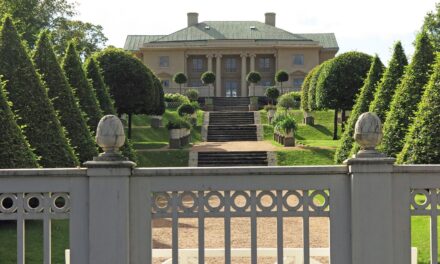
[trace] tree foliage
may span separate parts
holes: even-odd
[[[384,124],[384,135],[380,148],[386,155],[394,157],[402,150],[404,144],[405,136],[411,123],[418,104],[422,96],[425,86],[429,79],[430,73],[432,72],[431,67],[434,60],[434,51],[430,40],[426,32],[422,31],[417,37],[415,44],[415,52],[411,62],[406,69],[405,74],[401,82],[398,86],[390,106],[390,109]]]
[[[362,113],[367,112],[371,101],[372,101],[377,85],[381,78],[383,73],[384,67],[378,56],[375,56],[372,63],[366,79],[363,85],[357,98],[348,120],[346,129],[343,134],[341,139],[341,143],[337,149],[335,153],[334,159],[336,164],[339,164],[349,157],[349,155],[356,144],[353,139],[355,127],[357,120]]]
[[[34,168],[38,166],[37,163],[36,158],[23,134],[21,129],[17,124],[13,113],[10,108],[4,89],[4,84],[2,81],[0,84],[0,169],[23,168]]]
[[[287,72],[283,70],[279,70],[275,75],[275,81],[280,83],[282,88],[283,81],[284,82],[285,82],[289,80],[289,76]]]
[[[67,0],[43,0],[45,1],[37,0],[2,0],[0,3],[0,18],[6,14],[10,14],[14,18],[17,30],[24,40],[32,47],[36,41],[40,31],[46,29],[51,29],[54,24],[54,21],[59,17],[69,17],[76,14],[75,6],[76,5]]]
[[[408,63],[407,59],[400,41],[394,45],[394,51],[392,57],[386,70],[378,86],[373,100],[370,105],[369,111],[376,113],[383,123],[384,122],[393,96],[396,88],[398,85],[404,73],[405,68]]]
[[[310,111],[308,103],[309,97],[309,89],[311,80],[319,65],[318,65],[309,72],[306,77],[303,83],[302,82],[301,93],[301,109],[304,111]]]
[[[333,139],[337,140],[337,116],[340,109],[344,115],[346,110],[350,110],[353,106],[355,98],[363,84],[371,65],[372,57],[369,55],[359,52],[348,52],[343,54],[342,54],[326,63],[321,68],[316,86],[316,106],[320,109],[334,109],[334,124]]]
[[[257,84],[260,80],[261,82],[261,77],[260,73],[255,71],[251,71],[251,73],[250,71],[246,77],[247,82],[254,84]]]
[[[67,135],[81,163],[89,160],[98,155],[97,149],[82,112],[74,95],[65,75],[58,62],[49,39],[48,32],[46,31],[41,34],[36,46],[33,56],[33,60],[37,69],[41,75],[48,88],[48,95],[51,100],[56,111],[58,112],[61,124],[67,130]]]
[[[212,84],[214,83],[216,79],[216,75],[211,71],[208,71],[204,72],[201,76],[201,80],[203,83],[204,84]]]
[[[5,87],[8,92],[10,101],[12,102],[12,110],[20,117],[17,121],[18,126],[23,127],[23,131],[30,144],[35,150],[35,154],[41,158],[39,164],[44,167],[69,167],[76,166],[78,162],[72,148],[69,144],[64,130],[60,124],[53,106],[50,101],[47,94],[46,88],[43,84],[25,48],[21,42],[20,38],[12,22],[11,18],[5,17],[0,36],[0,73],[7,82]]]
[[[404,146],[402,152],[397,156],[397,163],[433,164],[440,164],[440,80],[440,56],[438,53],[436,61],[433,69],[433,73],[427,86],[420,103],[413,122],[406,137]]]
[[[96,95],[90,82],[87,78],[80,58],[73,43],[70,43],[67,49],[63,62],[62,66],[64,70],[69,83],[74,90],[77,98],[79,99],[79,103],[82,109],[86,114],[88,118],[87,123],[91,131],[94,132],[96,131],[98,123],[103,115],[98,102]]]
[[[276,100],[280,95],[280,91],[275,87],[268,87],[265,92],[265,96],[269,98],[271,102],[271,104],[274,104]]]
[[[433,41],[433,43],[435,50],[439,52],[440,50],[440,3],[436,3],[435,10],[436,11],[429,12],[425,17],[423,26],[423,30],[427,30],[426,31]]]
[[[323,69],[328,66],[331,61],[332,60],[329,60],[315,67],[312,75],[310,78],[310,83],[308,89],[308,100],[307,98],[308,107],[309,111],[317,110],[318,108],[316,102],[316,89],[319,77]]]
[[[97,64],[95,59],[90,57],[86,60],[85,67],[86,74],[88,79],[90,79],[101,109],[104,115],[113,114],[113,116],[116,112],[114,105],[114,102],[111,97],[109,91],[108,87],[105,83],[102,75],[102,71]]]
[[[95,52],[100,51],[107,41],[108,40],[103,31],[103,27],[99,25],[94,24],[77,20],[70,20],[62,17],[55,19],[51,30],[57,54],[63,55],[67,48],[69,42],[73,41],[75,44],[78,52],[82,58],[89,57]]]

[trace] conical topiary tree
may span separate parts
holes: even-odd
[[[31,147],[35,149],[35,154],[40,157],[39,164],[44,167],[70,167],[78,165],[78,161],[71,146],[70,146],[58,119],[55,110],[48,97],[47,92],[34,66],[23,45],[10,17],[5,17],[0,36],[0,75],[3,75],[5,81],[9,99],[12,103],[12,109],[19,117],[17,124],[22,127],[24,134],[30,143]]]
[[[85,73],[79,56],[77,52],[73,43],[69,43],[62,65],[69,83],[74,90],[77,97],[82,110],[85,112],[88,118],[87,123],[90,129],[94,133],[100,120],[103,115],[94,91],[91,84],[87,78]]]
[[[105,83],[102,75],[101,70],[97,64],[94,58],[91,57],[86,60],[85,67],[87,77],[92,81],[92,85],[96,94],[99,104],[104,115],[109,114],[117,114],[115,109],[113,100],[111,98],[108,88]]]
[[[398,86],[390,106],[384,126],[384,134],[382,143],[378,148],[388,156],[395,157],[402,149],[404,144],[405,136],[411,123],[427,82],[432,71],[431,67],[434,60],[434,49],[426,32],[421,32],[417,37],[415,51],[411,62],[406,69],[405,74],[401,82]]]
[[[33,60],[37,69],[41,75],[47,86],[48,90],[48,95],[59,114],[61,124],[65,127],[72,146],[73,146],[80,162],[84,162],[93,159],[93,157],[98,155],[97,148],[75,97],[62,69],[58,62],[52,46],[49,39],[48,32],[44,31],[40,36],[37,42],[33,56]]]
[[[394,51],[392,57],[390,61],[387,69],[386,69],[380,82],[378,85],[374,98],[370,105],[369,112],[375,112],[383,123],[386,118],[386,113],[388,112],[390,104],[396,88],[401,80],[404,73],[405,68],[408,63],[407,59],[400,41],[394,45]]]
[[[358,97],[347,122],[346,130],[344,132],[341,138],[341,143],[337,149],[335,153],[334,160],[336,164],[339,164],[349,157],[352,149],[356,143],[355,143],[353,138],[355,127],[357,120],[362,113],[367,112],[371,101],[372,101],[377,85],[380,80],[381,79],[384,67],[381,61],[377,55],[374,58],[367,76],[361,89]]]
[[[427,86],[420,103],[413,122],[406,137],[404,146],[402,152],[397,156],[397,163],[433,164],[440,164],[440,80],[440,54],[438,54],[436,62],[433,68],[433,73]]]
[[[0,84],[0,169],[23,168],[34,168],[38,166],[35,156],[31,149],[20,128],[16,123],[14,115],[9,106],[4,88],[4,84],[2,81]]]

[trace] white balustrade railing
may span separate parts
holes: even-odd
[[[252,263],[258,263],[260,257],[275,256],[277,263],[287,263],[295,258],[306,263],[318,263],[312,258],[318,256],[328,256],[331,263],[414,263],[415,249],[411,249],[410,222],[411,216],[429,216],[431,240],[430,248],[432,264],[437,262],[438,244],[437,218],[439,214],[440,165],[423,165],[399,166],[393,165],[390,159],[351,159],[347,165],[337,166],[293,167],[209,168],[130,168],[128,164],[107,162],[101,166],[77,169],[52,169],[0,170],[0,221],[17,221],[17,263],[25,264],[25,224],[27,220],[39,220],[43,222],[43,246],[44,263],[51,263],[51,220],[69,219],[70,239],[70,263],[153,263],[153,258],[166,256],[169,263],[205,263],[207,258],[221,256],[225,263],[234,263],[234,257],[250,257]],[[329,223],[329,248],[319,249],[310,246],[310,218],[327,218]],[[166,218],[171,220],[171,249],[152,249],[153,220]],[[248,218],[250,223],[250,248],[237,248],[231,245],[231,221],[235,218]],[[222,219],[224,226],[224,248],[206,248],[205,224],[213,218]],[[259,247],[257,238],[258,220],[263,218],[276,219],[276,239],[274,248]],[[195,219],[197,223],[197,249],[179,248],[180,230],[179,219]],[[284,247],[286,219],[296,219],[302,222],[303,247],[294,249]]]

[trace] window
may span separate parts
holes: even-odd
[[[237,70],[237,62],[235,58],[227,58],[226,61],[226,72],[236,72]]]
[[[159,59],[159,65],[161,68],[165,68],[169,67],[169,57],[167,56],[160,56]]]
[[[272,81],[270,80],[262,80],[261,82],[262,86],[272,86]]]
[[[202,72],[203,70],[203,62],[202,58],[193,58],[192,61],[192,67],[194,72]]]
[[[293,60],[293,64],[296,65],[304,65],[304,55],[302,54],[296,54],[298,55],[294,55]]]
[[[304,78],[300,77],[296,78],[293,78],[293,86],[294,90],[300,90],[303,82],[304,80]]]
[[[260,71],[264,72],[268,72],[270,69],[270,58],[259,58],[259,67]]]
[[[170,84],[170,81],[168,80],[162,80],[161,82],[163,87],[166,88],[168,88]]]

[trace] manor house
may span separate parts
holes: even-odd
[[[334,57],[339,48],[334,33],[292,33],[276,27],[276,13],[265,13],[265,23],[254,21],[198,21],[198,13],[188,13],[188,23],[186,27],[168,35],[129,35],[126,40],[124,48],[137,56],[161,79],[166,92],[179,92],[179,85],[172,82],[173,75],[178,72],[184,72],[188,78],[185,88],[199,88],[201,96],[232,97],[244,97],[264,94],[265,87],[276,85],[274,79],[275,73],[279,70],[283,70],[289,73],[289,81],[283,84],[284,91],[299,90],[304,79],[308,72],[317,65]],[[216,82],[212,88],[204,87],[200,79],[201,74],[206,71],[213,71],[216,75]],[[249,86],[246,80],[246,75],[251,71],[256,71],[261,74],[262,80],[257,86]]]

